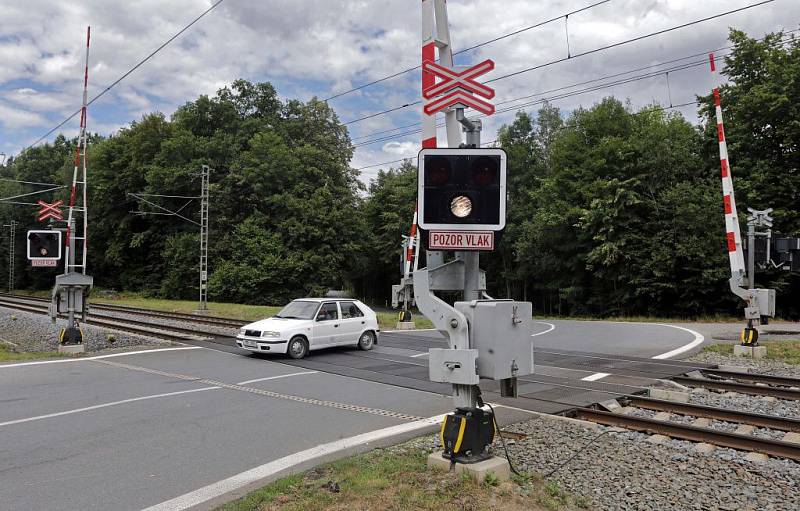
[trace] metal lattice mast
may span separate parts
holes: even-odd
[[[65,274],[73,272],[80,267],[80,273],[86,275],[87,266],[88,218],[87,187],[87,136],[86,132],[88,89],[88,68],[90,33],[90,27],[87,27],[86,51],[84,81],[80,122],[80,130],[76,149],[72,183],[69,206],[65,244],[66,248],[65,253]],[[78,245],[75,241],[80,242],[81,250],[81,264],[76,264],[76,254]],[[82,218],[82,227],[79,231],[76,226],[76,216],[78,212]],[[78,186],[80,186],[80,204],[78,204]]]
[[[208,269],[208,228],[209,222],[208,218],[209,202],[209,179],[210,169],[208,165],[203,165],[201,173],[201,197],[200,220],[200,260],[199,267],[200,273],[199,306],[199,310],[207,310],[207,291]]]
[[[8,286],[9,293],[13,292],[14,287],[15,273],[14,274],[15,266],[15,232],[17,223],[15,220],[11,220],[6,226],[10,228],[9,247],[9,253]]]

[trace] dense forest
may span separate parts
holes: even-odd
[[[197,295],[198,227],[173,216],[135,214],[143,210],[158,212],[129,193],[192,196],[199,194],[201,164],[211,165],[210,300],[276,304],[295,297],[345,288],[368,301],[383,306],[399,277],[400,237],[408,232],[416,195],[415,161],[379,173],[366,187],[350,164],[354,149],[346,128],[324,101],[281,101],[272,85],[238,80],[212,97],[202,96],[182,106],[169,118],[156,111],[109,137],[92,136],[90,148],[90,271],[99,287],[173,298],[193,298]],[[533,301],[536,312],[570,315],[646,315],[691,316],[712,313],[734,314],[739,306],[729,291],[713,98],[698,97],[699,126],[657,105],[637,110],[613,97],[566,115],[550,104],[535,112],[519,112],[512,124],[502,127],[497,144],[509,153],[508,225],[498,251],[482,255],[482,266],[488,270],[492,295]],[[800,41],[778,33],[757,41],[732,30],[733,50],[723,67],[729,82],[721,91],[739,210],[775,208],[775,232],[800,235]],[[0,178],[47,183],[68,183],[75,141],[59,136],[53,142],[26,150],[0,167]],[[800,275],[775,270],[759,274],[758,285],[778,288],[779,313],[790,318],[800,316]],[[16,244],[16,288],[50,288],[55,270],[28,268],[21,234]],[[0,219],[20,221],[19,232],[37,227],[33,207],[0,202]],[[199,203],[162,196],[157,203],[196,219]],[[31,186],[0,180],[0,198],[29,193]],[[0,268],[7,267],[8,230],[0,241]],[[67,195],[63,190],[36,198],[56,200]]]

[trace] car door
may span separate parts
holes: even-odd
[[[324,302],[317,313],[313,328],[313,347],[320,347],[338,344],[340,333],[340,322],[339,309],[336,302]]]
[[[363,313],[360,309],[354,302],[343,301],[339,303],[341,311],[341,333],[340,344],[347,345],[356,344],[362,331],[364,330],[366,323],[366,319]]]

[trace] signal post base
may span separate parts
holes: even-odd
[[[396,330],[414,330],[415,328],[415,323],[412,321],[400,321],[396,323]]]
[[[468,464],[456,463],[454,467],[456,474],[466,473],[479,483],[482,483],[486,477],[490,473],[500,481],[506,481],[510,479],[511,473],[509,462],[504,458],[493,456],[485,460],[475,463]],[[443,458],[443,451],[436,451],[429,455],[427,461],[427,466],[435,470],[450,471],[451,467],[451,460]]]
[[[58,352],[66,354],[79,354],[85,352],[85,344],[78,344],[66,345],[60,344],[58,347]]]
[[[734,345],[734,356],[740,357],[744,357],[756,359],[760,359],[765,358],[767,354],[767,350],[766,346]]]

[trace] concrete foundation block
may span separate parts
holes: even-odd
[[[658,434],[654,435],[651,435],[646,441],[653,444],[662,444],[667,442],[671,439],[670,438],[666,436]]]
[[[740,424],[733,433],[744,435],[748,435],[752,434],[755,429],[755,427],[751,425],[745,424]]]
[[[58,345],[58,353],[73,354],[85,353],[85,344],[78,344],[76,345]]]
[[[701,427],[709,427],[711,423],[711,420],[707,418],[697,418],[693,421],[692,422],[692,426]]]
[[[651,398],[681,402],[687,403],[689,400],[689,393],[683,392],[660,389],[649,389],[649,395]]]
[[[415,324],[413,321],[409,322],[402,322],[400,321],[396,323],[396,330],[414,330],[415,328]]]
[[[455,473],[460,474],[465,473],[469,475],[478,482],[483,482],[486,477],[490,473],[500,481],[506,481],[510,479],[511,474],[509,462],[503,458],[495,456],[484,461],[471,464],[467,464],[455,463]],[[451,461],[442,457],[442,451],[432,453],[428,456],[427,463],[428,467],[436,470],[449,471],[451,466]]]
[[[793,443],[800,444],[800,433],[796,432],[788,432],[783,436],[782,441],[787,442]]]
[[[695,445],[694,449],[696,453],[703,454],[709,454],[713,452],[715,450],[716,446],[706,443],[700,443]]]
[[[653,418],[654,420],[665,421],[669,421],[672,415],[671,413],[662,411],[655,414]]]
[[[718,365],[718,370],[722,371],[733,372],[747,373],[751,370],[748,367],[732,365]]]
[[[746,460],[757,463],[763,463],[769,460],[769,456],[765,454],[756,452],[749,452],[745,457]]]
[[[734,345],[734,356],[746,357],[749,358],[758,359],[765,358],[767,354],[767,350],[766,346],[750,346]]]

